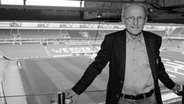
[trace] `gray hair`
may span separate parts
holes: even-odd
[[[143,7],[146,17],[148,15],[148,11],[146,5],[145,5],[141,3],[127,3],[129,4],[125,4],[122,9],[122,13],[121,16],[123,17],[124,16],[127,9],[129,7],[133,5],[137,5],[141,7]]]

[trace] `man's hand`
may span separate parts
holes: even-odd
[[[176,83],[172,90],[175,94],[179,94],[179,91],[183,90],[181,89],[181,85],[177,84]]]
[[[65,100],[66,104],[70,104],[70,103],[72,104],[77,101],[78,98],[78,95],[71,89],[66,90],[64,92],[65,93],[65,99],[68,99],[68,100]],[[71,102],[69,103],[69,102]]]
[[[77,95],[72,89],[69,89],[64,91],[65,93],[65,97],[67,98],[71,98],[76,95]]]

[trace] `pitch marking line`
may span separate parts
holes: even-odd
[[[165,61],[169,61],[171,60],[164,58],[160,58]]]
[[[182,75],[184,76],[184,74],[179,72],[168,70],[167,71],[177,74]]]
[[[183,66],[183,65],[172,62],[167,62],[165,63],[170,64],[174,66]]]
[[[179,63],[184,65],[184,62],[180,61],[175,61],[173,62]]]

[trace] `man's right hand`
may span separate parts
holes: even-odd
[[[72,89],[68,89],[64,91],[65,95],[65,103],[68,104],[72,104],[77,102],[78,100],[78,96]]]
[[[65,97],[67,98],[71,98],[76,95],[77,95],[72,89],[68,89],[64,91],[65,93]]]

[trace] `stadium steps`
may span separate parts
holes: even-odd
[[[3,83],[5,79],[5,74],[4,76],[5,72],[5,69],[7,65],[7,61],[3,60],[0,60],[0,83],[1,81],[0,88],[0,97],[1,95],[2,99],[0,99],[0,104],[5,104],[5,100],[3,96],[4,96],[3,85]]]
[[[6,68],[5,74],[4,89],[6,100],[6,104],[27,104],[26,98],[23,88],[22,80],[21,80],[19,71],[15,61],[9,61]]]

